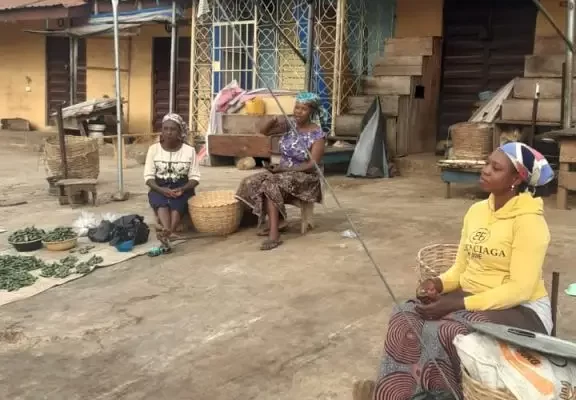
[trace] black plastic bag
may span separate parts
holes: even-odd
[[[110,245],[114,246],[120,243],[133,240],[135,245],[146,243],[148,241],[150,230],[148,226],[144,221],[144,217],[137,215],[127,215],[116,220],[112,223],[113,227],[110,239]]]
[[[93,242],[100,243],[110,242],[112,233],[114,227],[113,223],[107,220],[103,220],[97,228],[93,228],[89,229],[87,237]]]

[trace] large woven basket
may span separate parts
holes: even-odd
[[[97,179],[99,175],[99,166],[100,162],[99,153],[98,141],[95,139],[77,136],[65,136],[66,146],[66,154],[68,174],[68,178],[75,179]],[[62,170],[62,161],[58,137],[51,137],[45,140],[44,153],[46,165],[50,176],[57,177],[65,176]]]
[[[471,378],[464,368],[462,368],[462,384],[464,399],[467,400],[518,400],[512,393],[507,390],[496,390],[486,387],[482,384]]]
[[[450,134],[452,142],[453,155],[454,159],[463,160],[471,159],[472,160],[479,160],[484,159],[492,152],[493,142],[493,125],[485,123],[476,123],[464,122],[450,126]]]
[[[188,203],[189,211],[192,222],[197,231],[204,233],[209,233],[225,235],[233,233],[237,230],[240,224],[242,215],[242,208],[237,200],[233,191],[212,191],[208,192],[203,192],[199,193],[190,199]]]
[[[427,279],[436,277],[442,273],[447,271],[454,264],[458,248],[458,244],[434,244],[420,249],[417,256],[419,267],[420,282],[421,282]]]

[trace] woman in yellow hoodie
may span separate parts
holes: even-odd
[[[461,396],[460,363],[452,342],[456,335],[469,333],[465,322],[493,322],[543,333],[550,333],[552,326],[550,302],[542,278],[542,269],[550,238],[548,227],[543,215],[543,200],[534,196],[536,188],[550,182],[554,176],[552,169],[540,153],[521,143],[514,142],[503,145],[490,156],[481,175],[480,184],[490,195],[488,199],[474,204],[464,218],[460,244],[455,264],[438,278],[424,281],[418,289],[417,300],[407,302],[392,315],[384,348],[385,354],[375,392],[375,400],[409,400],[417,396],[440,392]]]

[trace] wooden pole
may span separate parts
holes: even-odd
[[[552,318],[553,326],[551,336],[555,337],[557,330],[557,314],[558,300],[559,282],[560,274],[557,272],[553,272],[552,276],[551,293],[551,300]]]
[[[57,125],[58,129],[59,143],[61,158],[62,168],[63,174],[63,178],[66,179],[68,178],[68,170],[66,150],[66,144],[64,128],[62,109],[62,104],[57,105]]]

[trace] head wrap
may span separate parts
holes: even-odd
[[[548,162],[543,155],[534,149],[521,142],[510,142],[499,147],[499,150],[505,153],[512,163],[523,181],[530,187],[536,187],[545,185],[554,179],[554,172]]]
[[[184,141],[187,140],[188,136],[188,127],[186,123],[180,115],[175,113],[169,113],[164,116],[162,120],[163,125],[166,121],[171,121],[175,123],[179,126],[181,135],[181,139]]]
[[[310,117],[312,122],[320,126],[326,123],[327,118],[327,114],[325,109],[323,106],[320,98],[317,94],[309,92],[299,92],[296,97],[296,103],[304,104],[309,105],[312,109],[311,115]]]

